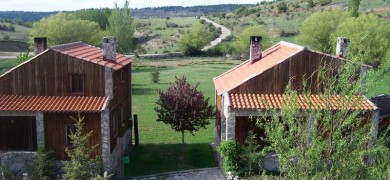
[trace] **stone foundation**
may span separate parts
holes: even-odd
[[[36,157],[36,152],[6,152],[0,154],[0,166],[4,167],[10,170],[17,176],[22,177],[23,175],[23,173],[27,173],[27,165],[31,163]]]

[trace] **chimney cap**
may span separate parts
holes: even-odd
[[[250,36],[251,41],[258,42],[262,40],[262,36]]]

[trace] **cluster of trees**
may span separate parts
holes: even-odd
[[[188,55],[195,55],[200,54],[201,51],[200,51],[202,47],[206,46],[209,42],[213,40],[221,34],[221,30],[220,28],[216,28],[210,23],[208,23],[203,20],[200,20],[202,21],[193,24],[188,32],[184,33],[179,40],[179,47],[183,54]]]
[[[132,21],[130,14],[129,4],[127,0],[122,8],[119,7],[115,4],[114,10],[104,9],[92,9],[79,11],[73,14],[69,13],[59,13],[43,19],[33,24],[31,35],[31,42],[34,37],[41,37],[43,36],[48,38],[48,45],[55,45],[78,41],[80,41],[97,46],[101,46],[101,38],[104,36],[115,36],[118,40],[118,51],[122,53],[127,53],[135,47],[133,36],[134,30],[132,26]]]
[[[7,25],[3,24],[0,24],[0,30],[7,31],[15,31],[15,26],[12,24]]]
[[[375,66],[377,66],[386,59],[390,58],[389,52],[390,50],[390,25],[384,20],[372,14],[361,14],[357,17],[353,17],[356,15],[356,11],[352,9],[349,13],[340,9],[334,9],[321,12],[316,12],[306,19],[303,23],[299,40],[310,47],[321,51],[334,54],[336,41],[337,37],[346,37],[350,38],[351,44],[348,49],[349,53],[359,56],[356,60]]]

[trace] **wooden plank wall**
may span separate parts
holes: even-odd
[[[222,95],[217,95],[216,93],[216,117],[215,126],[217,130],[219,137],[221,137],[221,120],[222,104]]]
[[[0,116],[0,151],[17,150],[21,150],[32,151],[36,150],[37,146],[36,137],[36,130],[35,117],[12,117]]]
[[[70,75],[76,73],[85,75],[85,79],[84,96],[104,96],[104,67],[96,64],[74,58],[57,52],[53,50],[48,50],[48,51],[23,65],[18,67],[9,73],[0,77],[0,94],[5,95],[15,95],[50,96],[62,96],[69,95],[70,91]]]
[[[280,94],[284,93],[286,87],[290,80],[292,80],[292,88],[296,90],[302,90],[302,79],[304,76],[307,80],[309,87],[312,92],[318,92],[321,88],[317,82],[317,74],[318,69],[325,64],[329,64],[333,67],[337,69],[338,65],[340,64],[340,60],[329,56],[305,50],[279,64],[274,67],[251,79],[229,92],[234,93],[250,93],[273,94]],[[336,73],[332,71],[329,75],[333,75]]]
[[[69,117],[78,117],[77,113],[44,113],[45,121],[45,139],[46,147],[54,152],[54,156],[56,159],[63,160],[67,159],[65,151],[66,125],[75,124],[75,121]],[[81,117],[84,117],[84,132],[88,132],[93,131],[92,137],[89,140],[88,145],[90,146],[94,145],[99,144],[96,153],[101,154],[101,143],[100,145],[101,138],[101,134],[100,113],[81,113]]]
[[[111,146],[111,153],[116,146],[117,141],[117,137],[121,137],[124,135],[128,128],[130,128],[132,124],[129,120],[131,117],[131,109],[129,101],[131,101],[131,97],[129,92],[131,92],[130,85],[131,84],[129,76],[131,76],[130,67],[132,65],[128,65],[114,72],[113,71],[114,87],[113,94],[113,98],[110,103],[109,107],[110,111],[110,128],[113,129],[113,120],[115,115],[117,119],[116,126],[118,129],[118,133],[114,134],[112,130],[110,134]],[[123,110],[123,121],[121,118],[121,107]]]

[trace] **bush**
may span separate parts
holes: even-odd
[[[151,73],[151,81],[154,83],[158,83],[160,81],[159,76],[160,76],[160,72],[159,72],[158,68],[154,68],[154,69]]]
[[[233,175],[238,176],[240,173],[240,165],[241,159],[240,161],[240,156],[242,152],[242,148],[241,148],[240,144],[233,140],[227,140],[229,141],[224,141],[217,147],[217,151],[222,154],[223,160],[223,167],[226,172],[228,172],[230,171]]]
[[[39,148],[38,148],[37,152],[37,156],[35,160],[31,162],[28,166],[28,175],[30,179],[42,179],[40,180],[52,179],[54,175],[54,168],[55,170],[54,164],[51,157],[51,154],[43,149]]]

